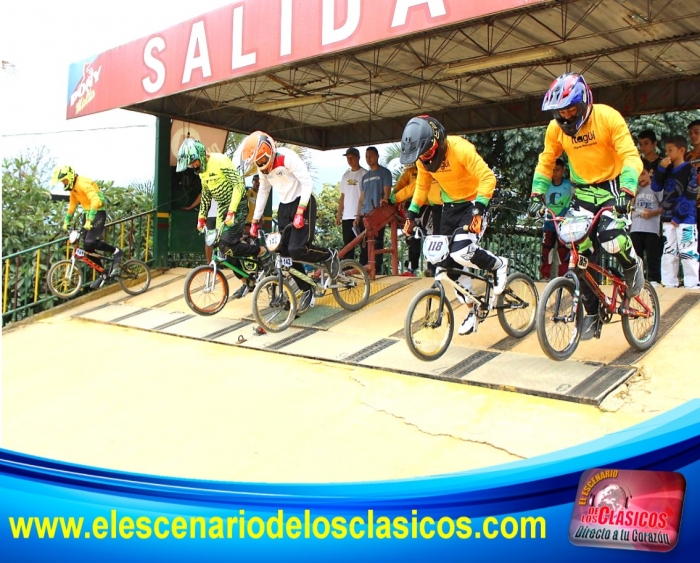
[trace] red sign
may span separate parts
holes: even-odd
[[[485,2],[458,0],[395,0],[378,2],[370,0],[240,0],[227,6],[141,39],[70,65],[67,119],[117,108],[209,85],[286,64],[439,27],[543,1],[539,0],[492,0]]]

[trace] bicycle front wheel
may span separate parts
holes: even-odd
[[[253,314],[255,319],[266,331],[275,333],[284,331],[291,325],[295,318],[297,309],[297,302],[294,292],[286,280],[282,280],[281,284],[278,276],[273,275],[265,278],[257,284],[253,293]]]
[[[118,280],[121,289],[130,295],[138,295],[146,291],[150,285],[151,279],[151,275],[150,268],[143,262],[139,260],[133,259],[127,261],[122,265]]]
[[[356,261],[351,259],[347,259],[340,262],[339,274],[334,284],[336,287],[332,287],[332,292],[337,302],[346,310],[355,311],[360,309],[366,305],[369,300],[370,294],[370,280],[365,268]]]
[[[75,265],[69,260],[62,260],[52,265],[47,275],[47,284],[50,291],[54,296],[64,299],[67,299],[76,296],[82,287],[83,279],[83,273],[81,268],[76,263]]]
[[[536,319],[536,326],[538,338],[541,348],[550,359],[557,361],[567,360],[575,351],[578,345],[583,321],[583,305],[579,304],[575,318],[571,319],[575,286],[572,280],[561,277],[550,281],[544,290],[537,308]]]
[[[632,314],[622,315],[622,327],[624,335],[630,346],[637,350],[642,351],[649,349],[655,342],[657,337],[661,319],[661,312],[659,299],[654,287],[646,280],[643,290],[637,297],[630,299],[629,306]]]
[[[535,325],[536,312],[538,301],[538,290],[530,277],[522,273],[513,273],[508,277],[506,286],[503,293],[497,298],[497,314],[499,322],[506,333],[517,338],[522,338],[531,332]]]
[[[440,305],[440,290],[431,288],[421,292],[415,296],[408,308],[404,328],[405,337],[409,348],[414,356],[424,361],[434,361],[441,357],[449,347],[453,336],[454,326],[454,314],[448,299],[443,300],[442,309]]]
[[[215,275],[213,266],[207,265],[203,265],[192,270],[188,275],[185,281],[184,288],[184,294],[186,302],[190,309],[196,313],[203,316],[211,316],[221,311],[225,306],[227,302],[229,293],[229,287],[227,279],[221,270],[217,270]]]

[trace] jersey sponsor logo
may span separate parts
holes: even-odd
[[[353,178],[351,178],[347,180],[347,184],[352,186],[357,185],[357,180]]]
[[[583,143],[587,144],[591,143],[596,140],[596,136],[594,131],[589,132],[584,135],[578,135],[572,138],[574,145]]]

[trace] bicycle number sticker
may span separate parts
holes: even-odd
[[[82,249],[76,249],[75,251],[75,255],[78,257],[84,257],[85,255],[85,251]]]
[[[266,235],[265,236],[266,241],[266,245],[267,247],[271,247],[273,248],[278,246],[281,239],[281,236],[279,232],[274,232],[276,233],[270,233]]]
[[[445,236],[431,235],[426,237],[423,247],[423,251],[424,255],[429,262],[434,263],[442,261],[447,255],[449,251],[449,239]]]
[[[293,261],[290,257],[283,257],[279,256],[278,259],[278,263],[280,267],[292,267]]]

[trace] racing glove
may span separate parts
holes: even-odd
[[[92,222],[90,219],[86,219],[84,223],[83,227],[85,231],[89,231],[92,227]]]
[[[406,213],[406,220],[404,226],[403,231],[406,236],[411,236],[415,228],[416,224],[417,213],[409,209]]]
[[[197,226],[197,230],[201,232],[205,227],[206,225],[206,219],[204,218],[198,218]]]
[[[254,220],[253,220],[250,227],[250,236],[256,238],[258,237],[259,231],[259,222]]]
[[[229,210],[225,218],[224,223],[225,225],[230,226],[233,224],[234,220],[234,212]]]
[[[615,199],[614,207],[617,213],[622,214],[628,214],[631,208],[631,203],[633,199],[634,195],[625,188],[622,188],[619,194]]]
[[[542,194],[534,193],[530,195],[530,202],[527,211],[528,216],[533,218],[535,217],[542,216],[544,213],[545,204]]]
[[[300,206],[299,206],[296,211],[293,221],[293,227],[297,229],[303,228],[305,224],[304,218],[304,214],[305,208]]]
[[[480,202],[475,202],[472,208],[472,220],[467,230],[472,233],[479,234],[482,229],[482,221],[486,206]]]

